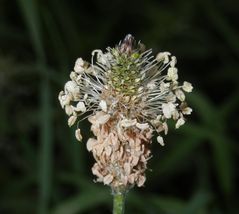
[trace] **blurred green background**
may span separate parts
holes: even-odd
[[[111,213],[112,200],[109,188],[100,184],[95,184],[90,169],[94,161],[85,148],[85,140],[90,136],[88,120],[80,125],[84,130],[84,143],[76,142],[73,129],[68,128],[66,116],[59,104],[57,96],[66,81],[77,57],[90,60],[92,49],[103,49],[109,46],[113,46],[127,34],[130,33],[154,50],[155,55],[158,51],[169,51],[177,56],[180,78],[193,83],[195,91],[188,97],[188,103],[195,110],[185,126],[176,131],[173,128],[165,138],[167,145],[163,148],[155,142],[152,146],[153,156],[149,163],[149,168],[145,187],[131,190],[127,198],[126,213],[169,214],[239,214],[238,172],[239,154],[238,133],[239,105],[239,2],[235,0],[196,0],[172,1],[140,0],[136,1],[116,0],[107,1],[39,0],[0,0],[0,183],[0,214],[90,214]]]

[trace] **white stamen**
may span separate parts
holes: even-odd
[[[101,100],[99,104],[99,105],[104,112],[107,112],[107,105],[105,101],[103,100]]]

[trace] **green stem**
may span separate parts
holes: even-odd
[[[126,193],[124,192],[117,192],[113,194],[113,214],[124,214],[125,198]]]

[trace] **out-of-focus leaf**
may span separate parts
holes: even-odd
[[[199,113],[200,118],[202,118],[205,123],[204,129],[207,130],[206,133],[207,139],[209,140],[214,156],[214,160],[216,171],[218,174],[218,179],[221,187],[225,194],[225,195],[229,193],[232,189],[233,183],[232,183],[234,175],[233,168],[232,152],[230,144],[231,144],[231,140],[225,135],[224,124],[226,124],[225,117],[221,117],[221,108],[215,108],[210,102],[203,94],[196,93],[190,97],[190,102],[192,102],[196,112]],[[232,104],[226,105],[225,110],[225,115],[226,117],[226,112],[228,108],[233,108],[236,103],[233,98]]]
[[[24,178],[18,179],[20,178],[15,179],[11,181],[11,185],[1,189],[3,190],[1,191],[5,192],[5,196],[16,194],[20,194],[22,193],[29,188],[30,190],[30,187],[36,184],[36,175],[34,174],[31,176],[27,176]]]
[[[11,200],[2,200],[0,203],[0,209],[1,213],[12,214],[10,213],[26,214],[30,214],[29,210],[33,210],[35,207],[34,203],[30,203],[29,205],[29,197],[26,193],[25,195],[13,195],[15,196],[11,197]]]
[[[220,11],[215,8],[214,3],[212,0],[210,0],[201,2],[200,3],[206,15],[209,17],[209,20],[215,28],[221,35],[225,40],[234,52],[239,56],[239,47],[237,31],[232,26],[227,18],[227,16],[224,16]]]
[[[183,134],[182,139],[189,137],[195,138],[196,139],[201,138],[205,138],[207,136],[208,132],[208,130],[203,126],[198,124],[194,124],[191,120],[189,125],[188,123],[181,127],[179,127],[181,128],[177,130],[174,132],[178,131],[176,132]]]
[[[224,103],[219,110],[219,114],[221,118],[225,119],[233,112],[237,109],[239,108],[239,90],[236,90]]]
[[[75,214],[88,211],[99,205],[104,204],[108,204],[110,201],[112,196],[105,189],[101,188],[99,190],[95,191],[85,191],[76,196],[66,200],[66,201],[61,202],[57,207],[52,210],[52,214]]]
[[[27,160],[27,162],[28,160],[33,168],[35,163],[36,165],[36,154],[32,146],[30,141],[27,138],[27,136],[20,136],[19,143],[21,144],[24,155],[24,156]]]
[[[65,38],[65,43],[66,41],[67,45],[72,49],[70,50],[76,54],[78,54],[79,50],[79,46],[80,48],[82,44],[81,43],[82,41],[87,42],[85,38],[82,38],[83,31],[82,33],[79,33],[80,29],[80,28],[77,24],[76,20],[74,21],[73,15],[70,9],[68,2],[60,1],[50,1],[49,4],[54,12],[55,16],[60,24],[60,26],[58,26],[63,28],[62,37],[63,38]],[[64,12],[64,16],[62,15]],[[52,21],[50,18],[50,22]]]
[[[180,212],[177,213],[184,214],[201,214],[201,212],[210,202],[212,198],[210,194],[208,193],[202,192],[200,192],[196,194],[185,207],[185,208]]]
[[[39,10],[39,5],[37,5],[37,1],[35,0],[34,1],[28,0],[18,0],[19,5],[23,15],[25,19],[25,21],[30,32],[32,41],[33,42],[33,46],[38,57],[38,58],[40,61],[45,60],[45,54],[43,49],[43,45],[41,36],[42,34],[40,29]]]
[[[49,42],[53,44],[54,52],[52,53],[55,53],[55,58],[56,58],[59,65],[62,69],[68,70],[67,64],[68,58],[66,48],[58,27],[55,20],[53,14],[47,9],[49,8],[44,8],[43,19],[44,22],[49,33],[50,40]],[[66,72],[62,73],[64,72],[59,73],[58,71],[58,75],[62,76],[62,74],[66,74]]]
[[[50,91],[49,75],[47,71],[46,59],[46,55],[43,46],[42,32],[42,28],[39,14],[40,6],[37,1],[25,0],[18,0],[19,5],[23,15],[25,19],[26,24],[30,33],[33,46],[37,60],[36,66],[42,73],[40,84],[40,94],[39,98],[40,102],[40,114],[41,112],[40,131],[41,135],[40,138],[41,144],[39,153],[40,157],[39,178],[40,182],[40,189],[38,210],[39,214],[48,214],[48,208],[49,202],[51,195],[51,184],[52,162],[52,151],[53,147],[52,134],[52,123],[51,114],[52,116],[51,107],[51,98]]]
[[[212,150],[213,148],[215,167],[218,174],[218,179],[220,182],[221,187],[223,190],[225,194],[229,194],[232,190],[234,173],[233,170],[233,161],[231,153],[232,153],[231,142],[231,141],[221,134],[219,133],[212,133],[209,135],[212,143]]]
[[[215,123],[213,122],[217,120],[217,117],[216,117],[212,102],[203,94],[198,92],[199,91],[194,91],[194,92],[189,95],[191,96],[188,96],[188,102],[193,108],[193,113],[196,113],[202,121],[211,126],[212,125]]]
[[[192,152],[202,141],[205,137],[204,136],[196,138],[195,138],[191,136],[187,138],[183,138],[183,140],[179,140],[174,146],[172,150],[170,150],[166,156],[162,159],[159,162],[159,166],[158,168],[160,172],[160,174],[169,172],[174,171],[178,164],[185,160]]]
[[[64,173],[66,172],[62,173],[57,176],[58,180],[64,183],[72,184],[79,187],[84,191],[91,190],[97,188],[99,184],[91,185],[93,184],[93,180],[90,179],[84,175],[75,174],[71,173]]]
[[[183,201],[177,198],[163,197],[154,197],[152,198],[151,199],[152,203],[160,210],[162,211],[162,214],[177,214],[182,213],[182,211],[184,208],[186,204],[185,201]]]
[[[133,190],[129,192],[126,197],[126,212],[127,214],[127,209],[133,209],[131,210],[135,213],[148,213],[150,212],[149,206],[150,208],[152,205],[149,194],[146,198],[144,195],[140,194]],[[147,203],[147,207],[146,205]],[[140,212],[139,211],[140,209]]]

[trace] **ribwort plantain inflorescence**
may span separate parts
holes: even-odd
[[[97,176],[97,181],[101,182],[112,187],[113,191],[119,191],[127,189],[135,185],[140,187],[144,184],[146,179],[145,174],[147,167],[147,162],[151,157],[150,145],[152,141],[153,134],[157,133],[157,140],[162,146],[165,144],[160,132],[167,134],[168,130],[167,122],[170,118],[176,121],[176,129],[185,123],[185,115],[191,114],[192,110],[187,104],[185,100],[185,93],[191,92],[193,88],[189,82],[184,82],[181,86],[178,81],[178,71],[176,67],[176,57],[167,52],[160,52],[154,57],[151,49],[146,50],[144,45],[138,42],[129,34],[116,47],[112,48],[108,47],[105,52],[98,50],[92,51],[92,59],[90,63],[85,61],[81,58],[77,59],[74,69],[70,74],[70,80],[65,85],[64,90],[60,92],[59,97],[60,102],[66,113],[69,117],[68,124],[70,126],[84,119],[88,118],[91,124],[91,130],[96,137],[87,140],[87,148],[93,155],[96,162],[92,168],[92,173]],[[75,132],[76,137],[80,142],[82,138],[80,129],[78,127]]]

